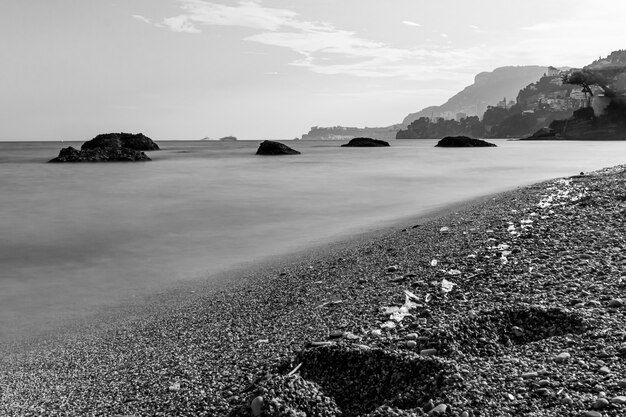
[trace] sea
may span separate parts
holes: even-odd
[[[261,140],[229,142],[197,141],[157,141],[163,150],[148,152],[153,162],[57,164],[46,163],[64,146],[80,147],[80,142],[0,142],[0,342],[31,337],[77,319],[83,321],[105,310],[190,281],[210,282],[225,271],[255,265],[275,257],[291,254],[380,228],[463,201],[557,177],[569,176],[626,162],[626,142],[495,141],[497,148],[436,149],[436,140],[397,140],[387,148],[342,148],[337,141],[283,141],[303,154],[295,156],[266,157],[254,155]]]

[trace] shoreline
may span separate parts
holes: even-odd
[[[619,308],[606,312],[605,304],[619,298],[619,287],[605,289],[609,301],[576,286],[582,306],[574,308],[569,293],[559,294],[559,283],[548,276],[559,273],[560,258],[549,257],[548,245],[567,245],[567,239],[554,239],[554,229],[565,235],[576,225],[568,211],[553,221],[550,214],[528,217],[549,187],[560,187],[557,179],[463,202],[313,249],[270,259],[252,267],[226,273],[212,285],[188,284],[165,294],[158,294],[144,306],[122,308],[120,317],[110,324],[100,323],[84,334],[69,332],[66,340],[40,341],[28,351],[6,353],[0,361],[1,410],[7,415],[111,414],[222,415],[250,404],[250,395],[271,386],[280,393],[276,371],[294,365],[295,356],[311,361],[292,377],[307,387],[293,395],[306,399],[315,389],[307,378],[330,391],[350,416],[379,411],[379,415],[421,415],[436,406],[445,405],[449,415],[502,415],[535,412],[539,415],[577,415],[592,410],[603,392],[608,404],[596,408],[606,415],[618,415],[626,410],[622,404],[608,401],[626,393],[621,387],[618,347],[626,337],[623,331],[612,340],[600,339],[613,349],[592,361],[587,357],[597,352],[574,353],[575,341],[598,321],[595,314],[608,314],[610,325],[623,329],[624,317]],[[407,374],[395,382],[411,388],[379,399],[366,383],[362,388],[372,402],[365,411],[346,399],[328,381],[329,365],[316,355],[316,351],[347,364],[354,357],[364,360],[373,355],[393,369],[398,359],[422,366],[431,366],[447,379],[440,383],[417,381],[432,387],[422,393]],[[404,289],[420,297],[411,314],[390,328],[380,327],[389,321],[380,309],[404,304]],[[610,170],[572,179],[573,186],[611,178]],[[606,264],[584,256],[581,268],[588,274],[598,269],[604,271]],[[558,368],[562,365],[581,373],[572,383]],[[477,338],[467,329],[471,311],[477,316],[471,324],[483,331]],[[336,368],[334,377],[346,383],[351,378],[348,371]],[[445,296],[439,287],[444,278],[456,284]],[[553,358],[564,350],[571,351],[572,360],[557,361]],[[551,335],[541,322],[569,330]],[[603,276],[618,279],[621,262],[616,270],[609,268]],[[521,233],[517,238],[508,233],[509,219]],[[233,272],[242,279],[221,285]],[[426,349],[437,349],[431,358],[418,354]],[[410,391],[414,402],[397,400]],[[618,234],[615,248],[624,243],[623,236]],[[322,347],[307,347],[312,342],[324,342]],[[543,284],[541,291],[528,284]],[[501,373],[508,372],[509,378],[499,379]],[[597,373],[605,365],[609,373]],[[542,219],[549,226],[539,229]],[[271,376],[257,382],[268,371]],[[537,374],[524,378],[524,372]]]

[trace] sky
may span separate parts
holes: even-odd
[[[105,132],[142,132],[155,140],[217,138],[231,134],[241,139],[289,139],[303,135],[313,126],[387,126],[401,121],[409,113],[440,104],[472,82],[477,73],[508,65],[532,65],[581,67],[626,45],[623,23],[626,19],[626,1],[536,0],[513,1],[497,0],[240,0],[1,0],[0,9],[0,140],[86,140]]]

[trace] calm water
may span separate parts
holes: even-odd
[[[377,149],[338,148],[338,142],[294,142],[290,144],[304,153],[296,157],[260,157],[253,155],[259,142],[159,142],[163,150],[149,153],[154,162],[130,164],[46,164],[66,143],[0,143],[0,340],[33,333],[69,318],[84,317],[101,309],[182,280],[204,278],[244,263],[298,250],[462,200],[555,177],[569,175],[626,162],[626,142],[520,142],[498,141],[498,148],[470,149],[437,149],[431,140],[393,142],[391,148]]]

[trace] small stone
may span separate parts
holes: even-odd
[[[555,362],[559,363],[567,361],[571,358],[571,355],[567,352],[563,352],[559,354],[554,358]]]
[[[309,344],[314,347],[332,346],[336,343],[328,341],[327,341],[314,341]]]
[[[433,348],[429,349],[424,349],[420,351],[420,355],[425,356],[431,356],[436,354],[437,352],[437,350]]]
[[[412,349],[416,347],[417,345],[417,344],[414,340],[410,340],[406,342],[406,347]]]
[[[608,307],[613,308],[619,308],[623,307],[624,303],[624,301],[623,300],[618,298],[619,299],[613,299],[609,301],[608,306]]]
[[[582,415],[585,417],[603,417],[602,414],[602,413],[595,411],[587,411]]]
[[[540,380],[538,383],[539,386],[544,387],[550,385],[550,384],[549,380],[543,379],[544,380]]]
[[[626,388],[626,380],[622,380],[618,381],[618,386],[622,388]]]
[[[573,404],[573,400],[570,396],[566,395],[561,399],[561,403],[564,404],[569,405]]]
[[[440,230],[441,233],[448,233],[450,229],[448,228],[450,227],[441,227]]]
[[[263,411],[264,400],[262,396],[256,396],[252,401],[250,405],[251,411],[253,416],[255,417],[259,417],[262,415]]]
[[[606,366],[602,366],[598,371],[599,373],[603,375],[607,375],[611,373],[610,369]]]
[[[460,416],[461,417],[469,417],[469,412],[465,411],[463,411]]]
[[[536,372],[527,372],[522,374],[521,377],[525,379],[537,377],[538,375],[538,373]]]
[[[340,330],[334,330],[329,333],[329,337],[332,338],[342,338],[344,335],[345,334],[344,331]]]
[[[600,307],[601,305],[601,303],[599,301],[595,300],[589,300],[587,303],[588,306],[595,307]]]
[[[517,326],[513,326],[511,329],[511,330],[516,337],[520,337],[524,335],[524,330]]]
[[[616,396],[611,399],[610,402],[616,404],[626,404],[626,396]]]
[[[510,393],[506,393],[505,395],[510,401],[514,401],[515,400],[515,396]]]
[[[406,339],[409,340],[417,340],[418,338],[418,337],[417,333],[410,333],[406,335]]]
[[[608,406],[609,405],[609,401],[605,398],[598,398],[594,404],[593,407],[595,409],[602,409]]]
[[[371,331],[371,334],[374,336],[380,337],[382,335],[382,331],[378,329],[375,329]]]
[[[540,388],[536,391],[537,393],[538,394],[544,396],[548,396],[552,393],[551,392],[548,388]]]
[[[447,405],[445,404],[440,404],[438,405],[428,412],[428,415],[432,416],[436,416],[441,415],[446,413],[447,409]]]
[[[397,265],[393,265],[386,268],[387,272],[394,272],[398,271],[398,267]]]
[[[172,391],[179,391],[181,387],[179,382],[176,382],[169,386],[169,390]]]
[[[429,412],[431,410],[435,407],[434,402],[431,400],[429,400],[422,408],[425,412]]]

